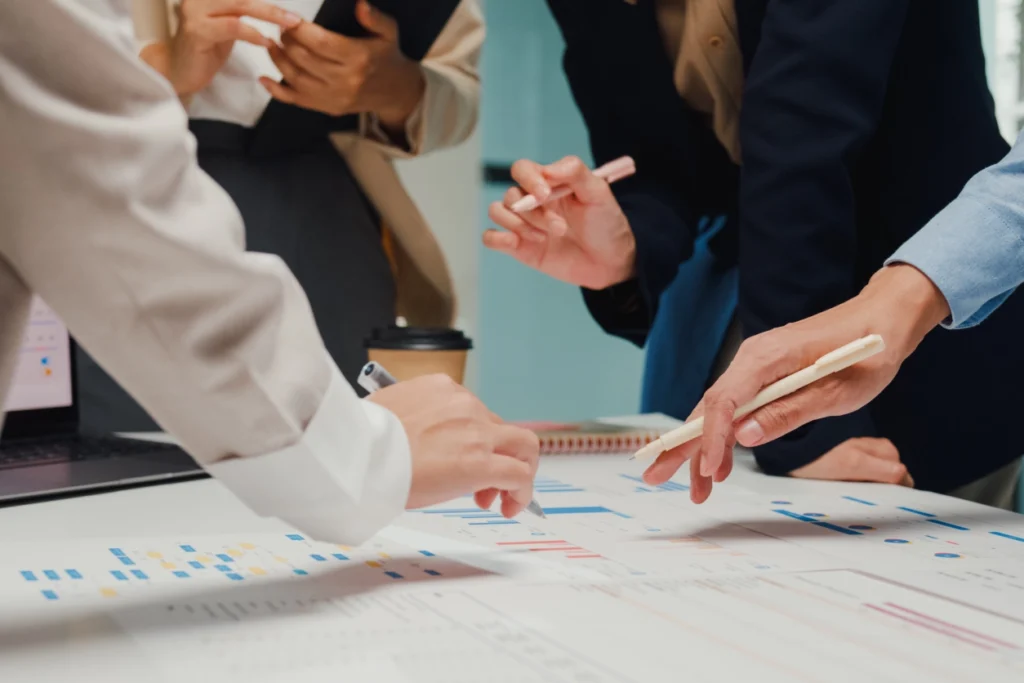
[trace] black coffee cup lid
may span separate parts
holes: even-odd
[[[448,328],[414,327],[405,327],[392,326],[382,329],[375,329],[363,345],[368,348],[390,350],[471,350],[472,342],[462,331]]]

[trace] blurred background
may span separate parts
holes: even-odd
[[[459,325],[476,340],[467,382],[497,413],[509,419],[569,419],[635,413],[639,406],[644,351],[604,334],[589,316],[578,288],[552,280],[480,247],[480,234],[488,227],[487,204],[502,197],[509,184],[509,165],[522,156],[546,163],[572,153],[590,162],[586,134],[561,68],[562,40],[544,0],[482,0],[489,30],[482,63],[483,98],[482,118],[475,137],[459,148],[401,164],[399,172],[440,238],[455,276],[459,299]],[[979,0],[990,82],[1003,134],[1011,141],[1024,125],[1024,52],[1021,48],[1024,11],[1021,0]]]

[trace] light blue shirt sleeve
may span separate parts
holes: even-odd
[[[943,326],[954,329],[970,327],[982,323],[1024,280],[1024,133],[1008,155],[998,163],[981,171],[972,178],[958,197],[939,213],[921,230],[896,251],[886,264],[904,263],[914,266],[930,278],[947,300],[952,314]]]

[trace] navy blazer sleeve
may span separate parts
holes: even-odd
[[[740,193],[740,286],[739,315],[747,336],[804,318],[834,306],[856,294],[855,269],[858,252],[855,197],[851,173],[864,146],[875,131],[884,103],[890,70],[906,17],[908,0],[770,0],[761,29],[761,40],[747,74],[740,128],[743,163]],[[758,462],[769,473],[786,473],[808,463],[848,438],[878,435],[867,409],[815,423],[778,442],[757,449]]]
[[[689,129],[707,127],[687,125],[693,117],[673,87],[672,70],[660,38],[652,4],[633,6],[621,2],[585,3],[574,0],[548,0],[566,43],[563,63],[571,91],[587,127],[595,163],[601,164],[627,154],[636,160],[638,175],[615,184],[612,188],[637,238],[637,278],[602,291],[584,290],[584,296],[591,313],[604,330],[643,346],[662,292],[671,284],[681,263],[691,256],[697,229],[692,205],[698,140],[687,134]],[[621,49],[607,50],[607,37],[614,35]]]

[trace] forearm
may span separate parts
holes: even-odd
[[[259,513],[279,516],[321,538],[357,542],[383,525],[402,509],[408,492],[410,455],[400,423],[388,411],[358,400],[326,354],[301,287],[278,258],[244,251],[242,219],[226,194],[197,167],[184,113],[167,87],[134,60],[130,38],[119,34],[117,17],[100,15],[70,0],[36,0],[15,10],[0,9],[0,40],[13,42],[11,12],[47,27],[38,40],[78,33],[66,56],[97,76],[101,89],[66,75],[53,65],[16,51],[0,64],[0,80],[7,95],[0,103],[0,146],[19,172],[0,185],[0,204],[9,208],[9,219],[0,235],[0,255],[65,321],[79,342],[194,456]],[[287,472],[304,486],[280,485]],[[44,188],[63,187],[56,201]],[[47,150],[64,150],[58,160]]]

